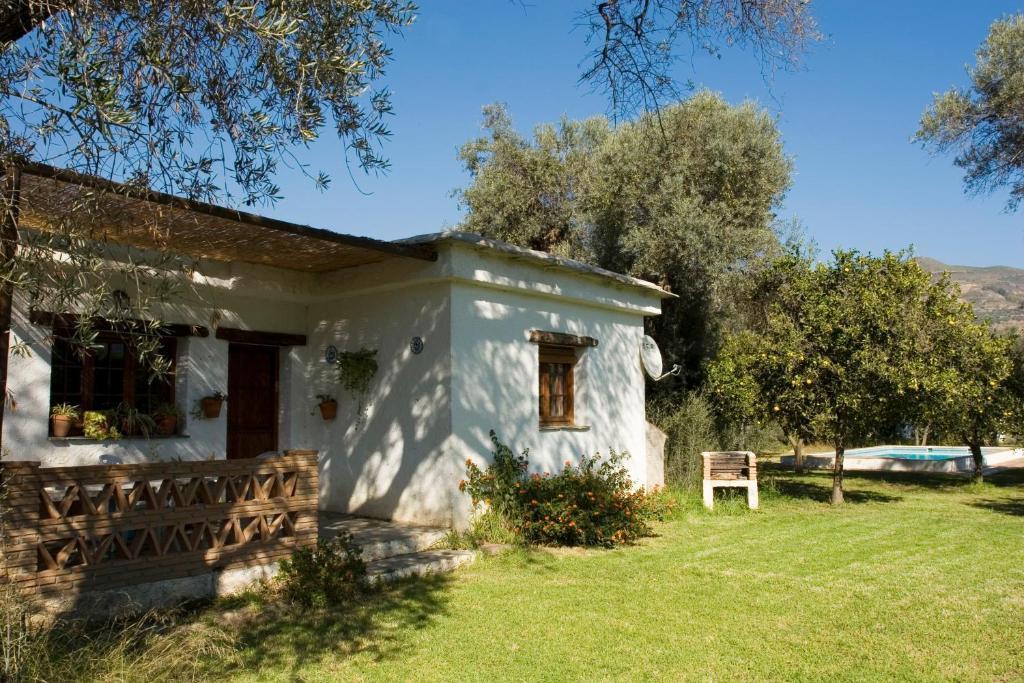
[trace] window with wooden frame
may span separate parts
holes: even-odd
[[[50,401],[51,406],[62,403],[76,405],[82,410],[113,410],[123,403],[149,414],[162,404],[174,402],[174,373],[178,339],[171,336],[161,337],[158,353],[170,362],[170,373],[161,377],[153,377],[149,369],[135,354],[128,340],[116,333],[100,332],[91,347],[85,349],[71,342],[68,335],[63,335],[55,331],[52,351]]]
[[[541,427],[574,426],[574,372],[577,361],[577,348],[570,346],[540,344],[539,349],[539,418]]]

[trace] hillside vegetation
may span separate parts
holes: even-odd
[[[943,272],[949,272],[951,279],[959,284],[963,299],[972,304],[979,318],[988,319],[995,329],[1015,329],[1024,331],[1024,269],[1002,266],[981,267],[949,265],[930,258],[922,257],[917,259],[921,266],[926,270],[937,275]]]

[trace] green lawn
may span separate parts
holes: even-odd
[[[341,613],[322,615],[248,607],[224,617],[218,610],[205,615],[241,636],[242,656],[230,672],[244,680],[703,680],[1019,680],[1024,677],[1024,489],[1021,478],[1006,477],[979,487],[959,481],[905,477],[848,476],[849,504],[837,510],[826,504],[829,480],[822,474],[782,476],[762,487],[762,511],[749,514],[731,499],[710,515],[688,498],[673,519],[657,527],[658,535],[636,546],[609,551],[520,551],[485,559],[450,576],[401,585]]]

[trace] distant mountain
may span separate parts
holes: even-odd
[[[959,284],[963,299],[972,304],[978,317],[989,320],[995,329],[1008,329],[1013,328],[1024,331],[1024,269],[1002,266],[981,267],[949,265],[928,257],[919,257],[917,260],[924,269],[936,275],[947,271],[952,279]]]

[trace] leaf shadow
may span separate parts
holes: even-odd
[[[831,502],[831,484],[819,484],[811,481],[777,478],[773,483],[776,494],[782,497],[813,500],[821,502]],[[848,488],[844,488],[844,500],[848,503],[860,504],[867,503],[893,503],[903,500],[902,496],[896,496],[870,490]]]
[[[985,499],[973,501],[966,503],[972,507],[1012,516],[1024,517],[1024,498],[1016,498],[1012,499]]]
[[[366,655],[374,662],[393,660],[403,655],[404,646],[396,634],[408,629],[422,629],[448,610],[450,577],[446,575],[429,575],[404,580],[372,590],[349,604],[323,609],[304,609],[277,602],[256,601],[240,610],[222,612],[214,617],[224,629],[236,632],[241,661],[234,664],[247,671],[269,671],[288,672],[290,679],[301,680],[303,670],[337,658]],[[210,677],[227,677],[231,674],[225,662],[210,662]]]

